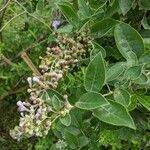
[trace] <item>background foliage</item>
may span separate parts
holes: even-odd
[[[70,1],[60,0],[56,1],[52,0],[40,0],[22,1],[12,0],[0,0],[0,93],[0,145],[1,149],[35,149],[39,150],[56,149],[87,149],[91,150],[102,149],[149,149],[150,145],[149,137],[150,127],[150,116],[149,112],[150,108],[150,41],[150,2],[146,0],[68,0]],[[74,69],[66,73],[64,77],[59,83],[57,90],[59,93],[69,95],[69,102],[77,107],[82,109],[75,109],[70,112],[71,122],[69,125],[68,120],[58,121],[54,125],[47,136],[42,138],[33,137],[30,139],[24,139],[18,143],[9,136],[9,130],[13,128],[18,122],[19,116],[17,112],[16,103],[19,99],[25,99],[28,95],[26,91],[28,87],[26,79],[33,74],[21,57],[22,52],[26,51],[35,65],[38,66],[40,62],[39,57],[45,55],[46,47],[53,41],[52,26],[52,21],[56,19],[62,21],[58,31],[72,36],[75,32],[80,31],[84,33],[84,28],[89,28],[91,37],[93,41],[93,49],[87,54],[86,59],[80,60]],[[97,93],[101,90],[101,94]],[[94,103],[91,99],[95,99]],[[115,118],[119,115],[119,119]],[[110,104],[106,105],[107,101]]]

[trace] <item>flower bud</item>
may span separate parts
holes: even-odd
[[[37,77],[33,77],[33,81],[38,83],[39,82],[40,82],[39,78]]]
[[[32,79],[33,78],[29,77],[27,79],[30,89],[32,86]]]
[[[47,47],[46,50],[49,51],[51,50],[50,47]]]

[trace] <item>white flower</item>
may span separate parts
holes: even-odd
[[[57,79],[58,80],[62,78],[62,74],[58,74],[56,75]]]
[[[38,110],[37,108],[37,113],[35,114],[35,118],[38,119],[41,115],[42,111],[40,107]]]
[[[30,89],[32,86],[32,79],[33,78],[29,77],[27,79]]]
[[[66,145],[67,146],[66,142],[65,142],[62,140],[60,138],[56,144],[56,148],[59,149],[65,149]]]
[[[39,78],[37,77],[33,77],[33,81],[36,82],[40,82]]]

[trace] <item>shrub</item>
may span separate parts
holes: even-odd
[[[60,0],[56,2],[52,1],[41,0],[25,2],[16,0],[12,1],[8,0],[1,10],[3,12],[1,16],[2,20],[0,24],[1,42],[1,84],[2,94],[1,99],[10,98],[17,93],[16,99],[21,98],[25,100],[18,100],[17,104],[20,115],[19,125],[10,130],[11,137],[19,141],[25,138],[39,137],[33,148],[38,149],[87,149],[91,150],[102,149],[148,149],[149,145],[149,133],[150,128],[149,124],[150,96],[150,67],[149,24],[149,17],[148,15],[150,7],[147,0],[140,0],[136,1],[130,0],[103,0],[99,1],[83,0],[75,0],[71,1]],[[29,88],[25,87],[28,82]]]

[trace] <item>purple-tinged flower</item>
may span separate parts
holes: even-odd
[[[61,22],[58,20],[54,20],[52,23],[52,27],[56,30],[59,26]]]
[[[30,110],[24,106],[24,102],[20,101],[17,102],[18,110],[21,112],[25,111],[30,112]]]

